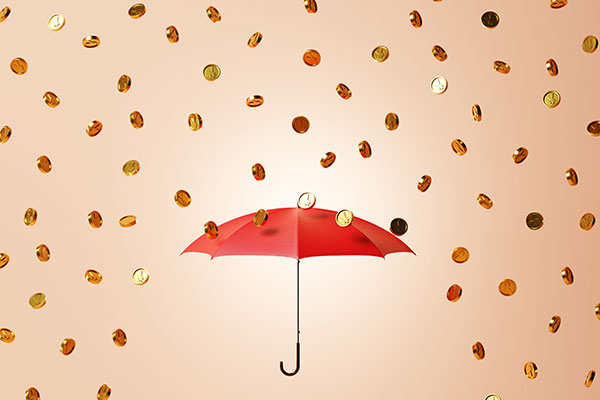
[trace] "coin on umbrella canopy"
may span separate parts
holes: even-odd
[[[14,73],[18,75],[22,75],[26,73],[28,68],[28,65],[26,60],[22,58],[18,57],[18,58],[13,59],[10,64],[10,68]]]
[[[122,168],[123,173],[127,176],[132,176],[138,173],[140,169],[140,165],[139,161],[135,160],[130,160],[125,163],[124,164]]]
[[[432,49],[432,54],[437,60],[442,62],[446,60],[447,58],[447,54],[445,50],[440,46],[438,45],[434,45]]]
[[[86,128],[86,132],[90,137],[94,137],[98,135],[101,131],[103,127],[103,125],[100,121],[94,120],[88,124]]]
[[[39,400],[40,398],[40,394],[38,390],[34,387],[30,387],[32,388],[27,389],[25,393],[25,400]]]
[[[540,213],[536,212],[532,212],[527,215],[526,219],[526,223],[528,227],[532,230],[537,230],[541,228],[544,222],[543,216]]]
[[[206,11],[206,13],[209,19],[214,23],[221,21],[221,17],[222,19],[220,12],[213,6],[209,6]]]
[[[50,251],[47,245],[43,244],[41,244],[36,247],[36,255],[39,261],[44,262],[45,262],[49,261],[50,257]]]
[[[266,173],[264,167],[259,163],[257,163],[252,166],[252,174],[257,181],[261,181],[265,179]]]
[[[292,121],[292,127],[295,132],[302,134],[308,131],[310,124],[309,119],[304,116],[296,116]]]
[[[455,153],[456,154],[460,156],[465,155],[467,151],[467,147],[465,143],[460,139],[456,139],[451,142],[451,147],[452,149]]]
[[[511,296],[516,292],[517,288],[517,286],[515,282],[511,279],[505,279],[499,283],[498,289],[501,294],[505,296]]]
[[[395,130],[398,128],[399,124],[399,118],[397,114],[392,112],[391,112],[386,115],[385,120],[385,125],[388,130]]]
[[[263,226],[266,222],[268,219],[268,213],[267,211],[263,209],[259,209],[255,214],[253,218],[253,224],[257,227]]]
[[[203,70],[203,76],[209,81],[214,81],[219,78],[221,74],[221,70],[219,66],[215,64],[207,64]]]
[[[87,48],[93,48],[98,47],[100,43],[100,39],[98,36],[94,35],[90,35],[83,38],[82,41],[83,46]]]
[[[583,50],[587,53],[592,53],[597,49],[598,45],[598,40],[595,36],[591,35],[584,37],[584,39],[582,45]]]
[[[561,99],[560,95],[557,91],[553,90],[546,92],[543,97],[543,101],[545,105],[549,108],[554,108],[559,104]]]
[[[409,13],[409,20],[413,26],[413,27],[418,28],[420,28],[422,25],[422,19],[420,13],[416,10],[414,10]]]
[[[144,4],[140,3],[135,4],[129,8],[128,13],[128,14],[131,18],[136,19],[141,17],[146,13],[146,9]]]
[[[535,379],[538,375],[538,369],[536,365],[533,361],[529,361],[525,363],[524,368],[524,372],[527,378],[530,379]]]
[[[197,113],[191,113],[188,118],[188,124],[189,128],[193,131],[198,131],[203,126],[203,122],[201,116]]]
[[[380,45],[382,46],[378,46],[373,50],[371,55],[374,60],[378,62],[383,62],[387,60],[389,56],[389,50],[386,46]]]
[[[596,137],[600,135],[600,121],[596,120],[589,123],[587,127],[587,130],[590,135],[591,136]],[[1,140],[1,132],[0,134],[0,142]],[[10,132],[9,135],[10,137]]]
[[[62,341],[62,342],[60,346],[60,352],[65,356],[69,355],[74,351],[76,344],[75,340],[71,338],[67,338]]]
[[[10,260],[10,258],[8,254],[4,253],[0,253],[0,269],[5,267],[7,265]]]
[[[428,175],[423,175],[418,182],[417,187],[419,191],[424,192],[430,187],[432,180],[432,178]]]
[[[587,375],[584,383],[585,387],[590,387],[595,377],[595,373],[596,374],[594,370],[590,370]]]
[[[119,77],[117,84],[117,88],[119,92],[123,93],[127,92],[130,88],[132,83],[131,78],[127,75],[124,74]]]
[[[400,236],[406,233],[408,229],[408,225],[406,221],[403,219],[398,217],[393,219],[390,224],[390,231],[396,235]]]
[[[550,7],[554,9],[556,9],[564,7],[568,2],[568,0],[550,0]]]
[[[300,208],[305,209],[309,209],[313,207],[315,205],[316,201],[316,197],[313,193],[307,192],[301,194],[297,202],[297,206]]]
[[[15,335],[13,331],[7,328],[4,328],[0,329],[0,341],[1,341],[5,343],[11,343],[15,340]]]
[[[555,333],[557,332],[559,328],[561,323],[561,317],[556,315],[552,317],[549,322],[549,332],[551,333]]]
[[[127,337],[125,333],[122,329],[116,329],[112,334],[112,339],[113,341],[116,346],[121,347],[125,346],[127,342]]]
[[[353,218],[353,214],[350,210],[344,209],[337,213],[335,219],[338,226],[342,227],[346,227],[352,224]]]
[[[99,389],[97,393],[97,400],[108,400],[111,394],[111,389],[107,384],[103,384]]]
[[[347,85],[346,85],[342,83],[339,83],[336,87],[336,91],[341,98],[345,100],[351,99],[352,93],[350,89]]]
[[[308,13],[316,13],[318,8],[316,0],[304,0],[304,6]]]
[[[472,350],[474,357],[478,360],[483,360],[485,356],[485,351],[483,346],[481,342],[477,342],[472,345]]]
[[[478,122],[482,120],[482,113],[481,108],[478,104],[474,104],[472,107],[472,116],[475,122]]]
[[[458,263],[462,263],[466,262],[469,258],[470,255],[468,250],[464,247],[460,246],[461,247],[456,247],[452,252],[451,257],[454,262]]]
[[[518,147],[512,155],[513,160],[515,164],[519,164],[523,162],[527,157],[528,155],[528,151],[527,149],[523,147]]]
[[[246,99],[246,103],[248,107],[257,107],[262,105],[263,103],[264,105],[264,100],[263,96],[259,95],[252,95],[254,96],[250,96]]]
[[[431,81],[430,86],[431,91],[435,94],[440,94],[444,93],[447,89],[448,85],[447,79],[441,76],[437,76]]]
[[[581,228],[586,231],[592,229],[595,223],[595,216],[591,213],[584,213],[580,219],[580,223],[579,223]]]
[[[171,25],[166,28],[166,34],[167,38],[170,43],[177,43],[179,40],[179,35],[178,31],[176,27],[172,25]]]
[[[262,35],[260,32],[254,32],[250,37],[247,43],[247,45],[251,48],[255,48],[261,41],[263,36]]]
[[[24,222],[27,226],[31,226],[34,225],[37,220],[37,212],[36,210],[32,208],[28,208],[25,213],[24,218]]]
[[[483,25],[487,28],[495,28],[499,23],[499,18],[498,14],[492,11],[488,11],[483,14],[482,15],[481,20]]]
[[[313,49],[308,49],[310,50],[305,51],[303,55],[303,61],[307,66],[314,67],[320,64],[321,59],[321,55],[318,51]]]
[[[181,189],[176,192],[174,197],[175,199],[176,204],[180,206],[181,207],[186,207],[190,205],[191,203],[191,198],[190,194],[186,191]]]
[[[360,142],[358,146],[359,152],[363,158],[367,158],[371,157],[372,153],[372,150],[370,144],[365,140],[364,140]]]
[[[328,152],[321,158],[320,163],[323,168],[327,168],[331,166],[335,161],[336,159],[336,155],[332,152]]]
[[[91,227],[94,228],[99,228],[102,226],[103,220],[101,215],[98,211],[94,210],[95,211],[91,211],[88,215],[88,221]]]
[[[567,266],[568,267],[564,267],[561,271],[561,276],[565,284],[570,285],[574,282],[574,277],[571,269]]]
[[[454,284],[449,287],[449,288],[446,295],[448,301],[453,302],[457,302],[460,298],[462,294],[462,289],[458,284]]]
[[[132,276],[132,280],[135,284],[140,286],[145,284],[147,283],[149,279],[149,275],[148,271],[143,268],[138,268],[133,272]]]
[[[40,292],[41,293],[36,293],[31,296],[29,300],[29,304],[32,308],[37,309],[39,309],[43,307],[46,303],[47,299],[45,294]]]
[[[6,143],[9,139],[12,133],[12,129],[8,126],[4,125],[0,130],[0,143]]]
[[[36,164],[40,172],[45,173],[49,173],[52,169],[52,164],[50,160],[47,156],[43,155],[37,159]]]
[[[216,224],[212,221],[209,221],[204,224],[204,230],[205,234],[209,239],[213,239],[217,238],[219,231],[218,233],[218,228]]]
[[[55,108],[60,105],[60,100],[58,96],[54,93],[49,91],[44,93],[43,98],[44,102],[51,108]]]
[[[100,284],[103,278],[101,273],[97,271],[92,269],[88,269],[85,273],[84,275],[86,279],[89,283],[96,284]]]
[[[144,120],[142,114],[138,111],[133,111],[130,115],[130,122],[131,124],[134,128],[139,129],[143,127],[144,125]]]
[[[477,200],[480,205],[484,208],[487,209],[491,209],[493,206],[493,202],[490,198],[490,197],[485,194],[481,193],[477,196]]]
[[[553,59],[551,58],[547,60],[545,66],[550,76],[554,76],[558,75],[558,67],[556,61]]]
[[[136,216],[132,215],[128,215],[121,218],[120,217],[119,223],[121,227],[130,227],[136,225],[137,220]]]
[[[569,168],[565,173],[566,178],[568,182],[571,186],[573,186],[577,185],[578,181],[578,177],[576,172],[573,168]]]

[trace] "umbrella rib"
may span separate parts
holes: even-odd
[[[380,254],[382,258],[385,258],[385,255],[381,250],[369,236],[368,236],[360,229],[355,225],[352,225],[356,230],[366,238],[368,239],[371,244],[375,247]]]

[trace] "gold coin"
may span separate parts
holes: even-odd
[[[561,317],[556,315],[552,317],[549,322],[549,332],[551,333],[555,333],[557,332],[559,328],[561,323]]]
[[[120,217],[119,223],[121,227],[131,227],[135,225],[137,221],[136,216],[132,215],[128,215],[121,218]]]
[[[545,65],[547,70],[550,75],[550,76],[554,76],[558,75],[558,67],[556,61],[553,59],[551,58],[547,60]]]
[[[144,120],[142,115],[139,111],[135,111],[130,114],[130,120],[131,124],[134,128],[138,129],[142,128],[144,124]]]
[[[218,65],[214,64],[208,64],[203,70],[203,74],[205,78],[209,81],[214,81],[220,77],[221,73],[220,67]]]
[[[11,343],[15,340],[15,336],[14,332],[7,328],[3,328],[1,329],[0,330],[0,341],[4,342],[5,343]]]
[[[391,221],[390,226],[390,231],[396,235],[400,236],[406,233],[408,229],[408,225],[406,221],[404,219],[400,218],[395,218]]]
[[[85,272],[85,277],[88,282],[94,284],[98,284],[102,282],[103,277],[101,273],[95,270],[91,269],[90,269]]]
[[[257,227],[263,226],[268,219],[268,213],[267,211],[263,209],[259,209],[255,214],[253,218],[253,224]]]
[[[328,152],[321,158],[320,163],[323,168],[327,168],[331,166],[335,161],[336,157],[335,153],[331,152]]]
[[[119,92],[123,93],[127,92],[130,88],[132,83],[131,78],[127,75],[124,74],[119,77],[117,84],[117,88]]]
[[[414,28],[420,28],[422,25],[422,19],[420,13],[416,10],[414,10],[409,13],[409,19]]]
[[[264,98],[260,95],[254,95],[247,98],[246,101],[247,106],[252,107],[257,107],[262,105],[263,103],[264,105]]]
[[[25,213],[24,216],[24,222],[27,226],[31,226],[34,225],[37,220],[37,212],[36,210],[32,208],[28,208]]]
[[[501,294],[505,296],[511,296],[516,292],[517,288],[517,286],[515,282],[511,279],[505,279],[499,283],[498,289]]]
[[[351,98],[352,94],[351,89],[350,91],[349,87],[342,83],[339,83],[336,87],[336,91],[341,98],[345,100],[347,100]]]
[[[432,53],[434,57],[435,58],[439,61],[443,62],[444,61],[447,59],[447,54],[445,50],[440,46],[438,45],[434,45],[432,49]]]
[[[432,178],[428,175],[423,175],[418,182],[417,187],[419,191],[424,192],[430,187],[432,180]]]
[[[128,176],[132,176],[138,173],[140,169],[140,163],[136,160],[129,160],[123,165],[122,170],[124,174]]]
[[[37,159],[36,164],[40,172],[44,173],[48,173],[52,170],[52,165],[50,160],[47,156],[43,155],[44,156],[41,156]]]
[[[22,75],[26,73],[28,68],[28,65],[25,59],[19,57],[14,59],[13,59],[10,64],[10,68],[14,73],[18,75]]]
[[[213,6],[209,6],[206,11],[206,13],[209,19],[214,23],[221,21],[221,15],[217,9]]]
[[[530,379],[534,379],[538,376],[538,371],[537,367],[535,363],[531,361],[529,361],[525,363],[524,368],[524,372],[527,378]]]
[[[297,202],[297,206],[300,208],[305,209],[309,209],[313,207],[315,205],[316,201],[316,196],[312,193],[308,192],[304,192],[306,193],[301,194]]]
[[[143,268],[138,268],[133,272],[132,277],[133,282],[137,285],[143,285],[147,283],[149,279],[149,273]]]
[[[308,131],[310,124],[309,119],[303,116],[296,116],[292,121],[292,127],[295,132],[302,134]]]
[[[214,239],[218,237],[218,226],[213,221],[209,221],[204,224],[204,230],[206,237],[210,239]]]
[[[578,181],[578,177],[576,172],[573,168],[569,168],[565,173],[566,178],[568,182],[571,186],[573,186],[577,185]]]
[[[493,69],[498,72],[503,74],[507,74],[510,72],[511,68],[509,64],[505,62],[498,60],[493,62]]]
[[[371,157],[372,153],[372,150],[370,145],[366,140],[362,140],[358,145],[359,152],[363,158],[367,158]]]
[[[377,47],[373,50],[371,55],[374,60],[378,62],[383,62],[387,60],[389,56],[389,49],[385,46],[382,45]]]
[[[259,163],[257,163],[252,166],[251,172],[252,170],[252,174],[257,181],[261,181],[265,179],[266,173],[264,167]]]
[[[93,137],[97,135],[102,131],[103,125],[100,121],[94,120],[88,124],[86,128],[86,132],[88,136]]]
[[[465,143],[460,139],[456,139],[451,142],[451,147],[454,152],[458,155],[460,156],[465,155],[467,151],[467,147]]]
[[[27,389],[25,393],[25,400],[39,400],[40,398],[40,394],[38,390],[36,388],[32,387],[28,389]]]
[[[551,90],[553,91],[546,92],[543,97],[543,101],[546,106],[550,108],[553,108],[557,106],[560,102],[561,98],[560,99],[560,95],[557,91]]]
[[[66,356],[71,354],[75,348],[76,343],[74,339],[70,338],[65,338],[62,342],[60,346],[60,352],[64,355]]]
[[[304,6],[308,13],[316,13],[317,11],[317,5],[316,0],[304,0]]]
[[[554,9],[562,8],[563,7],[567,4],[568,1],[566,0],[550,0],[550,7]]]
[[[353,214],[350,210],[344,209],[337,213],[335,219],[338,226],[343,227],[345,227],[350,226],[353,220]]]
[[[490,394],[483,400],[501,400],[501,398],[496,394]]]
[[[29,302],[30,306],[35,309],[39,309],[43,307],[46,303],[46,297],[44,293],[36,293],[30,297]]]
[[[4,253],[0,253],[0,269],[5,267],[7,265],[10,260],[10,258],[8,254]]]
[[[97,393],[97,400],[108,400],[111,394],[111,389],[108,385],[104,384],[99,388],[99,389]]]
[[[254,32],[250,37],[247,43],[247,44],[250,48],[254,48],[261,42],[262,38],[262,34],[259,32]]]
[[[588,124],[587,129],[588,132],[591,136],[596,137],[600,135],[600,121],[593,121]],[[0,131],[0,142],[2,134]],[[9,135],[10,137],[10,132]]]
[[[458,284],[454,284],[449,287],[449,288],[446,295],[448,301],[453,302],[457,302],[460,298],[462,294],[462,289]]]
[[[598,40],[595,36],[591,35],[584,37],[584,39],[582,45],[583,50],[588,53],[592,53],[597,49],[598,45]]]
[[[574,282],[574,276],[569,266],[565,267],[561,270],[561,276],[565,284],[570,285]]]
[[[392,112],[391,112],[386,115],[385,120],[385,125],[388,130],[395,130],[398,128],[399,124],[399,118],[397,114]]]
[[[9,16],[11,11],[10,7],[6,6],[0,10],[0,22],[3,22]]]
[[[499,23],[499,15],[492,11],[488,11],[483,14],[482,15],[481,20],[483,25],[488,28],[495,28]]]
[[[540,213],[536,212],[532,212],[527,215],[526,219],[526,223],[528,227],[532,230],[537,230],[541,228],[544,222],[543,216]]]
[[[201,116],[197,113],[193,113],[189,115],[188,120],[188,124],[189,128],[193,131],[198,131],[203,126],[203,122]]]
[[[464,247],[456,247],[452,252],[451,257],[453,261],[460,264],[465,262],[469,259],[470,255],[468,250]]]
[[[490,198],[490,197],[485,194],[481,193],[477,196],[477,200],[480,205],[484,208],[487,209],[491,209],[493,206],[493,202]]]
[[[320,64],[321,58],[320,54],[317,50],[311,49],[308,50],[303,53],[303,61],[307,66],[314,67]]]
[[[590,370],[587,375],[584,383],[585,387],[587,387],[589,388],[593,382],[596,373],[594,370]]]
[[[47,245],[43,244],[41,244],[36,247],[36,255],[40,262],[45,262],[49,261],[50,257],[50,251]]]
[[[478,360],[483,360],[485,356],[485,351],[483,346],[481,342],[477,342],[472,345],[472,350],[474,357]]]
[[[183,208],[189,206],[191,203],[191,197],[189,193],[187,191],[183,190],[178,190],[175,194],[175,196],[174,196],[176,204]]]
[[[52,108],[56,108],[60,103],[60,100],[58,96],[52,92],[46,92],[43,96],[44,101],[48,106]]]
[[[171,25],[166,28],[166,34],[167,38],[170,43],[177,43],[179,40],[179,35],[178,31],[175,26]]]
[[[89,48],[94,48],[100,45],[100,38],[97,36],[93,35],[89,35],[89,36],[84,37],[82,41],[84,47]]]
[[[112,339],[115,345],[119,347],[122,347],[126,345],[127,341],[127,337],[125,332],[121,329],[116,329],[112,334]]]
[[[144,4],[141,3],[137,3],[135,4],[129,8],[128,13],[128,14],[131,18],[136,19],[142,17],[146,12],[146,8]]]
[[[94,210],[95,211],[91,211],[88,215],[88,221],[91,227],[94,228],[99,228],[102,226],[103,220],[100,213],[98,211]]]
[[[58,31],[62,29],[65,23],[65,19],[63,15],[61,14],[54,14],[49,18],[48,23],[48,27],[53,31]]]
[[[596,305],[594,310],[596,315],[599,320],[600,318],[600,303]]]
[[[580,223],[579,224],[582,229],[587,231],[593,228],[593,227],[595,223],[595,216],[591,213],[584,213],[580,219]]]
[[[0,130],[0,143],[6,143],[9,139],[12,133],[12,129],[8,126],[4,125]]]
[[[443,77],[440,76],[436,77],[431,81],[430,86],[431,91],[435,94],[440,94],[444,93],[447,89],[448,84],[447,80]]]
[[[525,160],[527,158],[528,154],[528,150],[523,147],[519,147],[512,155],[513,161],[517,164],[519,164]]]

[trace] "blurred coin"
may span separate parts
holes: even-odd
[[[323,168],[327,168],[331,166],[335,161],[336,159],[336,155],[332,152],[328,152],[321,158],[320,163]]]
[[[353,220],[353,214],[350,210],[344,209],[337,213],[335,218],[337,225],[341,227],[345,227],[350,226]]]
[[[219,234],[217,225],[213,221],[209,221],[204,224],[204,230],[206,237],[210,239],[214,239],[218,237],[218,233]]]
[[[10,260],[10,258],[8,254],[4,253],[0,253],[0,269],[5,267],[7,265]]]
[[[35,309],[39,309],[43,307],[46,303],[46,297],[44,293],[36,293],[30,297],[29,302],[30,306]]]
[[[129,8],[128,13],[128,14],[131,18],[136,19],[141,17],[146,13],[146,9],[144,4],[140,3],[135,4]]]
[[[27,389],[25,393],[25,400],[39,400],[40,398],[40,394],[38,390],[36,388],[32,387],[28,389]]]
[[[304,192],[306,193],[301,194],[297,202],[297,206],[303,209],[308,209],[312,208],[315,204],[316,200],[316,196],[312,193],[308,192]]]
[[[431,81],[430,86],[431,91],[435,94],[440,94],[444,93],[447,89],[448,84],[446,79],[443,77],[440,76],[436,77]]]
[[[259,163],[257,163],[252,166],[252,174],[257,181],[261,181],[265,179],[266,173],[264,167]]]
[[[88,282],[94,284],[98,284],[102,282],[103,277],[101,273],[97,271],[92,269],[88,269],[85,273],[85,277]]]
[[[22,58],[18,57],[18,58],[13,59],[10,64],[10,68],[14,73],[18,75],[22,75],[26,73],[28,68],[28,65],[26,60]]]
[[[390,224],[390,231],[396,235],[400,236],[406,233],[408,229],[408,225],[406,221],[403,219],[398,217],[393,219]]]
[[[166,28],[166,34],[167,38],[170,43],[177,43],[179,40],[179,35],[178,31],[176,27],[172,25],[171,25]]]
[[[189,128],[193,131],[198,131],[203,126],[203,122],[201,116],[197,113],[193,113],[189,115],[188,120],[188,124]]]
[[[128,91],[130,89],[131,85],[131,78],[127,75],[124,74],[119,77],[117,84],[117,88],[119,92],[124,93]]]
[[[304,6],[308,13],[316,13],[317,11],[317,5],[316,0],[304,0]]]
[[[501,398],[496,394],[490,394],[483,400],[501,400]]]
[[[445,50],[440,46],[438,45],[434,45],[432,49],[432,53],[434,57],[435,58],[439,61],[443,62],[444,61],[447,59],[447,54]]]
[[[541,228],[544,222],[543,216],[540,213],[536,212],[532,212],[527,215],[526,219],[526,223],[528,227],[532,230],[537,230]]]
[[[477,342],[472,345],[472,350],[474,357],[478,360],[483,360],[485,356],[485,351],[483,346],[481,342]]]
[[[31,226],[34,225],[37,220],[37,211],[33,208],[28,208],[25,213],[24,216],[24,222],[27,226]]]
[[[517,164],[519,164],[525,160],[527,158],[528,154],[528,150],[523,147],[519,147],[512,155],[513,161]]]
[[[477,200],[480,205],[484,208],[487,209],[491,209],[493,206],[493,202],[490,198],[490,197],[485,194],[481,193],[477,196]]]
[[[499,60],[495,60],[493,64],[493,69],[498,72],[503,74],[507,74],[509,73],[511,69],[510,65],[505,62]]]
[[[424,192],[430,187],[432,180],[432,178],[428,175],[423,175],[418,182],[417,187],[419,191]]]
[[[564,267],[561,271],[561,276],[566,285],[571,285],[574,281],[574,277],[571,269],[567,266],[568,267]]]
[[[292,121],[292,127],[295,132],[302,134],[308,131],[310,124],[309,119],[303,116],[296,116]]]
[[[422,19],[420,13],[416,10],[414,10],[409,13],[409,19],[414,28],[420,28],[422,25]]]
[[[449,288],[446,295],[448,301],[453,302],[457,302],[460,298],[462,294],[462,289],[458,284],[454,284],[449,287]]]
[[[342,83],[339,83],[336,87],[336,91],[341,98],[346,100],[350,98],[351,98],[352,94],[351,89],[350,91],[349,87]]]
[[[550,7],[554,9],[562,8],[563,7],[567,4],[568,1],[566,0],[550,0]]]
[[[378,46],[373,50],[371,55],[374,60],[378,62],[383,62],[387,60],[389,56],[389,50],[386,46],[380,45],[382,46]]]
[[[0,22],[3,22],[9,16],[11,11],[10,7],[6,6],[0,10]]]
[[[11,343],[15,340],[15,336],[14,332],[7,328],[3,328],[1,329],[0,330],[0,341],[4,342],[5,343]]]
[[[584,37],[584,39],[582,45],[583,50],[588,53],[592,53],[597,49],[598,45],[598,40],[595,36],[591,35]]]
[[[566,178],[568,182],[571,186],[573,186],[577,185],[578,181],[578,177],[576,172],[573,168],[569,168],[565,173]]]
[[[58,96],[52,92],[48,92],[44,93],[43,98],[44,102],[51,108],[55,108],[60,104],[60,100]]]
[[[596,315],[599,320],[600,318],[600,303],[598,303],[595,307],[595,309],[594,310]]]
[[[472,115],[475,122],[478,122],[482,120],[482,112],[480,107],[478,104],[474,104],[472,107]]]
[[[594,370],[590,370],[587,375],[584,383],[585,387],[587,387],[589,388],[593,382],[595,375],[596,374]]]
[[[595,137],[600,135],[600,121],[593,121],[589,123],[587,127],[587,130],[590,135]],[[1,140],[1,132],[0,134],[0,142]]]
[[[367,158],[371,157],[372,153],[372,150],[370,144],[365,140],[364,140],[359,143],[358,148],[360,153],[363,158]]]
[[[308,49],[310,50],[305,51],[303,55],[303,62],[308,66],[314,67],[320,64],[321,58],[320,53],[316,50],[312,49]]]
[[[43,244],[41,244],[36,247],[36,255],[40,262],[45,262],[49,261],[50,257],[50,251],[47,245]]]
[[[48,173],[52,170],[52,165],[50,159],[46,156],[44,155],[37,158],[36,164],[40,172],[44,173]]]
[[[556,76],[558,73],[558,67],[556,61],[553,59],[551,58],[547,60],[545,65],[548,72],[551,76]]]
[[[505,279],[499,283],[498,289],[501,294],[505,296],[511,296],[516,292],[517,288],[517,286],[515,282],[511,279]]]
[[[488,28],[495,28],[499,23],[499,15],[492,11],[488,11],[483,14],[482,15],[481,20],[483,25]]]
[[[553,108],[557,106],[560,102],[561,98],[560,99],[560,94],[556,91],[552,90],[552,91],[547,92],[544,94],[543,101],[546,106],[550,108]]]
[[[103,221],[102,217],[98,211],[94,210],[95,211],[91,211],[88,215],[88,221],[91,227],[94,228],[100,228],[102,225]]]
[[[121,218],[120,217],[119,223],[121,227],[130,227],[136,225],[137,221],[137,220],[136,216],[132,215],[128,215]]]
[[[0,143],[6,143],[9,139],[12,133],[12,129],[8,126],[4,125],[0,130]]]
[[[100,45],[100,38],[97,36],[93,35],[89,35],[89,36],[84,37],[82,41],[84,47],[89,48],[94,48]]]
[[[214,64],[209,64],[204,67],[203,72],[203,76],[209,81],[214,81],[220,77],[221,73],[220,67],[218,65]]]
[[[261,42],[262,38],[262,34],[259,32],[254,32],[250,37],[247,43],[247,44],[250,48],[254,48]]]
[[[102,131],[103,125],[100,121],[94,120],[88,124],[86,128],[86,132],[88,136],[93,137],[97,135]]]
[[[260,95],[254,95],[252,96],[251,96],[246,99],[246,103],[248,107],[257,107],[262,105],[263,103],[264,105],[264,98]]]
[[[112,334],[112,339],[113,341],[116,346],[121,347],[125,346],[127,342],[127,337],[125,333],[122,329],[116,329]]]
[[[588,231],[588,230],[592,229],[595,223],[595,216],[591,213],[584,213],[580,219],[580,227],[584,230]]]
[[[99,389],[97,393],[97,400],[108,400],[111,394],[111,389],[108,385],[104,384],[99,388]]]
[[[123,173],[127,176],[132,176],[138,173],[140,169],[140,163],[136,160],[129,160],[123,165],[122,169]]]
[[[451,257],[454,262],[458,263],[462,263],[466,262],[469,258],[470,255],[468,250],[464,247],[456,247],[452,252]]]
[[[398,128],[399,124],[399,118],[397,114],[392,112],[391,112],[386,115],[385,120],[385,125],[388,130],[395,130]]]
[[[460,139],[456,139],[451,142],[451,147],[454,152],[458,155],[460,156],[465,155],[467,151],[467,147],[465,143]]]
[[[221,21],[221,15],[219,11],[213,6],[209,6],[206,11],[206,13],[209,19],[214,23]]]
[[[187,191],[183,190],[178,190],[175,195],[175,203],[181,207],[186,207],[190,205],[191,203],[191,197],[189,193]]]
[[[74,339],[70,338],[65,338],[62,342],[60,346],[60,352],[64,355],[70,355],[73,351],[75,348],[76,343]]]
[[[255,214],[253,218],[253,224],[257,227],[263,226],[268,219],[268,213],[267,211],[263,209],[259,209]]]
[[[131,124],[134,128],[139,129],[143,127],[144,125],[144,120],[142,115],[139,111],[135,111],[130,114],[130,120]]]
[[[549,326],[549,332],[551,333],[555,333],[557,332],[559,328],[561,323],[561,319],[560,316],[555,315],[550,319]]]
[[[149,279],[149,273],[143,268],[138,268],[133,272],[132,277],[134,284],[139,285],[143,285],[147,283]]]
[[[63,15],[61,14],[54,14],[49,18],[48,23],[48,27],[53,31],[58,31],[63,28],[63,27],[65,23],[65,19]]]
[[[537,367],[535,363],[531,361],[529,361],[525,363],[524,368],[524,372],[527,378],[530,379],[534,379],[538,376],[538,371]]]

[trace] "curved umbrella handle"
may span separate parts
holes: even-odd
[[[283,361],[280,361],[280,369],[283,374],[287,376],[292,376],[298,373],[299,372],[300,364],[300,344],[298,341],[296,344],[296,367],[294,371],[290,373],[290,372],[285,371],[285,370],[283,366]]]

